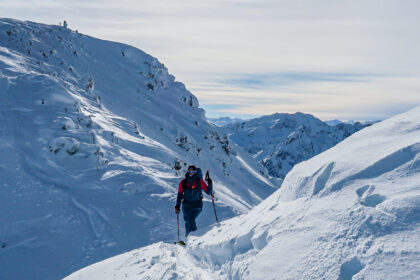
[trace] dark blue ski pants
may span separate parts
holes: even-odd
[[[191,231],[193,231],[197,230],[196,221],[195,221],[197,217],[198,217],[202,210],[202,202],[198,204],[199,203],[187,203],[184,201],[182,205],[183,216],[184,218],[185,224],[186,236],[188,236]]]

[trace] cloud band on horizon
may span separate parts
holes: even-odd
[[[209,116],[256,116],[269,113],[301,111],[314,114],[321,118],[382,119],[420,104],[420,60],[417,55],[420,44],[420,2],[412,0],[397,2],[389,0],[373,1],[298,0],[294,1],[279,0],[275,1],[238,0],[232,1],[211,0],[199,1],[184,0],[178,1],[145,1],[123,0],[118,2],[93,0],[88,2],[79,0],[68,1],[36,0],[29,5],[23,0],[0,2],[0,16],[53,24],[67,20],[70,28],[95,37],[127,43],[139,48],[156,57],[168,67],[170,72],[196,94]]]

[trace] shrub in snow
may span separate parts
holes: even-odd
[[[89,77],[87,81],[86,88],[89,92],[93,92],[94,88],[94,81],[92,75],[89,75]]]
[[[181,170],[182,169],[182,165],[181,165],[180,161],[175,161],[174,168],[173,166],[174,170]]]
[[[79,113],[81,112],[81,107],[80,103],[76,101],[73,105],[73,111]]]
[[[141,70],[139,73],[148,80],[147,86],[149,90],[155,90],[161,88],[167,88],[170,84],[174,83],[175,79],[174,76],[170,75],[166,67],[162,64],[154,57],[151,61],[145,61]]]
[[[64,118],[59,118],[57,121],[62,129],[65,130],[74,129],[78,129],[79,127],[79,125],[75,124],[73,120],[67,117],[62,117]]]
[[[189,148],[186,146],[191,143],[188,142],[188,137],[186,136],[181,136],[178,138],[176,138],[176,142],[179,147],[187,150],[188,152]]]
[[[147,86],[149,90],[153,91],[154,89],[154,85],[150,83],[148,83]]]
[[[65,150],[68,154],[72,155],[76,153],[78,151],[80,144],[76,139],[68,137],[60,137],[53,140],[49,148],[50,152],[54,152],[56,154],[60,152],[61,150]]]
[[[142,190],[141,186],[139,186],[134,182],[129,182],[120,187],[120,191],[128,193],[137,194],[141,193],[142,191]],[[143,215],[147,215],[146,213]]]
[[[140,133],[139,128],[137,123],[134,123],[135,134],[139,135]]]
[[[100,96],[94,96],[93,98],[96,103],[98,104],[99,108],[102,108],[102,101]]]

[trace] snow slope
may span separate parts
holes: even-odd
[[[0,163],[0,226],[0,264],[0,279],[56,279],[87,265],[134,248],[163,240],[173,240],[176,236],[176,217],[173,212],[178,184],[188,165],[192,163],[211,171],[218,198],[219,218],[224,219],[246,212],[273,192],[276,187],[262,175],[266,172],[245,152],[231,144],[223,130],[208,122],[195,96],[173,77],[157,59],[131,46],[97,39],[74,32],[67,28],[0,18]],[[204,230],[215,221],[207,198],[198,226]]]
[[[203,236],[190,238],[186,248],[159,243],[123,254],[88,267],[74,273],[65,279],[207,279],[420,279],[420,106],[410,111],[373,125],[351,136],[331,149],[295,166],[285,179],[281,188],[248,213],[223,222],[221,227],[216,227]]]
[[[293,166],[318,154],[330,148],[352,134],[367,126],[371,125],[371,123],[361,124],[357,122],[353,124],[349,124],[341,123],[331,126],[309,114],[298,113],[292,114],[282,114],[279,113],[245,121],[238,122],[225,126],[230,138],[236,143],[247,151],[267,168],[269,175],[283,179]]]

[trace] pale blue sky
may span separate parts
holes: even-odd
[[[0,17],[5,17],[54,24],[67,20],[69,27],[82,33],[101,38],[130,44],[156,57],[167,66],[171,73],[199,98],[201,106],[205,108],[209,117],[222,116],[235,116],[246,118],[279,112],[292,113],[298,111],[312,114],[325,120],[334,118],[363,120],[382,119],[407,110],[420,104],[420,1],[412,0],[391,1],[387,0],[294,0],[260,1],[248,0],[223,1],[217,0],[140,1],[132,0],[109,1],[53,0],[35,0],[30,2],[19,0],[0,0]]]

